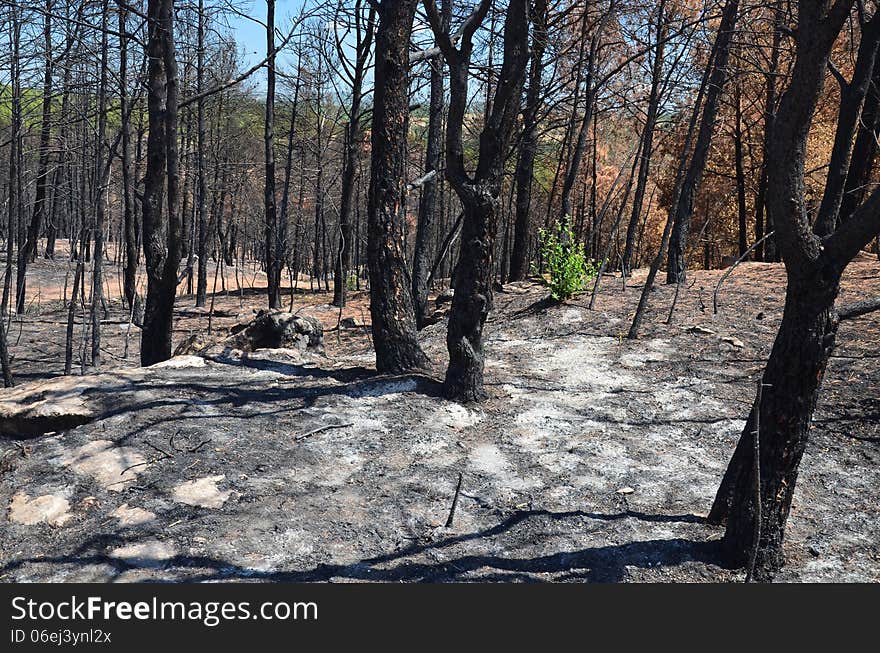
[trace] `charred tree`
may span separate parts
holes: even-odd
[[[684,179],[674,203],[673,223],[669,241],[669,247],[667,263],[667,283],[676,284],[684,281],[686,272],[686,251],[693,211],[693,204],[701,182],[712,141],[715,123],[719,108],[721,95],[727,75],[727,66],[735,29],[739,6],[739,0],[726,0],[710,63],[712,70],[710,77],[698,135]]]
[[[351,87],[351,97],[345,134],[341,180],[341,194],[339,214],[339,223],[340,235],[335,268],[333,306],[345,306],[348,274],[351,267],[353,236],[352,220],[355,184],[362,137],[361,116],[361,107],[363,96],[363,85],[372,46],[375,18],[375,6],[370,4],[368,14],[364,18],[363,11],[364,2],[357,0],[353,10],[355,25],[355,59],[352,65],[347,64],[342,44],[338,43],[337,47],[343,73],[347,77]]]
[[[515,221],[514,236],[510,259],[509,280],[514,281],[525,279],[529,271],[529,251],[532,238],[530,215],[534,166],[538,145],[538,114],[542,101],[544,57],[548,36],[548,0],[536,0],[532,12],[532,43],[530,65],[523,117],[522,137],[515,176],[516,190]]]
[[[504,48],[503,61],[490,112],[479,138],[479,155],[473,177],[466,170],[462,135],[467,103],[467,94],[474,33],[485,17],[491,2],[483,0],[459,32],[461,36],[457,48],[443,25],[434,0],[425,0],[425,8],[433,31],[449,67],[451,89],[446,138],[446,176],[461,201],[464,216],[461,237],[460,257],[455,272],[455,288],[447,334],[447,346],[450,358],[445,380],[445,391],[448,397],[465,402],[478,401],[486,398],[483,380],[484,361],[482,335],[484,323],[492,306],[493,255],[504,166],[519,109],[528,56],[528,0],[512,0],[508,6],[504,26]]]
[[[267,58],[266,64],[267,74],[267,87],[265,105],[264,137],[265,163],[264,207],[265,215],[265,244],[264,249],[266,273],[268,282],[268,304],[270,309],[281,309],[280,282],[282,263],[278,256],[278,221],[276,199],[274,136],[275,108],[275,81],[276,73],[275,66],[276,56],[274,39],[275,27],[274,13],[275,9],[275,0],[267,0],[266,44]]]
[[[143,200],[143,238],[147,277],[147,289],[141,343],[141,362],[144,366],[170,359],[172,349],[173,311],[177,285],[177,272],[182,256],[182,230],[177,209],[179,180],[177,135],[178,127],[178,79],[174,37],[174,0],[148,0],[148,58],[147,81],[148,131]]]
[[[383,0],[378,7],[379,22],[376,30],[375,83],[372,129],[371,171],[368,198],[368,234],[367,253],[370,283],[372,334],[376,357],[376,367],[379,372],[395,373],[426,367],[429,361],[418,343],[411,289],[411,279],[407,271],[403,226],[406,204],[405,171],[406,147],[409,119],[409,63],[408,50],[417,0]]]
[[[436,227],[438,208],[437,191],[440,181],[436,174],[423,184],[420,198],[413,266],[413,295],[417,325],[419,329],[427,325],[428,314],[428,302],[429,280],[432,262],[430,249],[431,239]],[[430,94],[427,141],[425,155],[425,174],[439,171],[441,167],[442,141],[442,125],[445,102],[444,97],[444,64],[442,58],[435,58],[428,63],[431,67],[430,78]],[[441,22],[444,30],[448,30],[451,20],[452,0],[444,0],[441,4]]]
[[[721,548],[729,565],[745,565],[755,550],[755,578],[768,579],[783,565],[783,537],[799,470],[827,363],[832,352],[841,317],[855,317],[860,311],[835,310],[841,275],[851,260],[880,232],[880,189],[875,189],[850,217],[823,238],[811,229],[805,195],[805,167],[808,136],[823,88],[831,51],[851,11],[854,0],[799,1],[795,37],[796,56],[789,84],[782,96],[774,124],[768,162],[768,209],[776,230],[777,241],[788,276],[784,314],[762,380],[763,386],[720,486],[708,519],[727,525]],[[832,213],[819,215],[819,224],[838,225],[839,204],[830,195],[839,192],[833,183],[825,192],[823,203]],[[752,439],[758,416],[761,427],[759,435],[760,505],[756,505]],[[841,111],[835,138],[851,141],[857,128]],[[862,20],[862,45],[873,39],[875,50],[878,33]],[[760,513],[761,527],[755,542],[755,524]]]

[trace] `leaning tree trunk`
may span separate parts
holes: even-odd
[[[686,271],[686,254],[687,244],[693,212],[693,203],[701,183],[704,170],[709,155],[714,129],[726,76],[726,71],[738,13],[739,0],[727,0],[713,50],[715,55],[711,60],[712,69],[699,131],[692,156],[679,195],[676,199],[673,224],[670,238],[667,265],[667,283],[678,284],[684,282]]]
[[[790,277],[783,319],[763,375],[760,405],[753,408],[708,517],[710,522],[728,524],[722,543],[723,556],[730,565],[739,566],[747,565],[754,542],[756,513],[753,444],[756,413],[760,411],[760,429],[761,533],[757,549],[756,578],[766,579],[781,567],[783,561],[782,542],[801,459],[804,453],[822,379],[834,344],[838,323],[833,307],[839,284],[839,272],[817,266],[807,278]]]
[[[417,0],[383,0],[378,10],[379,24],[376,32],[375,83],[372,132],[371,172],[368,199],[368,243],[367,248],[371,302],[370,306],[373,342],[376,353],[376,367],[379,372],[395,373],[426,367],[429,361],[418,344],[410,279],[407,269],[403,231],[406,197],[404,181],[409,114],[409,64],[408,49]]]
[[[807,143],[816,108],[822,92],[831,50],[850,14],[853,0],[840,0],[832,6],[808,0],[798,2],[798,24],[795,38],[797,55],[789,83],[777,112],[768,159],[768,204],[788,278],[783,319],[762,378],[761,392],[719,489],[709,517],[711,522],[727,524],[722,548],[728,562],[738,566],[755,559],[755,578],[768,579],[782,566],[784,530],[822,379],[834,345],[839,319],[863,314],[844,308],[838,314],[834,306],[842,273],[848,264],[880,229],[880,189],[875,189],[846,222],[821,239],[811,230],[804,189]],[[849,147],[858,125],[841,111],[837,125],[835,149]],[[837,225],[839,184],[826,187],[823,205],[830,206],[829,213],[820,216],[818,225]],[[868,29],[863,22],[861,37],[880,43],[880,31]],[[868,85],[861,85],[862,98],[852,97],[847,100],[862,103]],[[753,452],[756,436],[759,452],[756,470]],[[846,155],[837,161],[842,168],[848,163]]]

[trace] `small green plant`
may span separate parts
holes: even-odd
[[[561,302],[570,298],[576,293],[585,289],[588,280],[595,277],[597,272],[596,266],[587,259],[583,244],[576,242],[569,220],[565,220],[562,224],[558,223],[551,229],[539,229],[541,255],[550,274],[549,284],[552,298]]]
[[[358,283],[357,273],[350,273],[347,278],[346,283],[346,287],[348,291],[353,291],[357,289],[357,281]]]

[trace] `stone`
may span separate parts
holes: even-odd
[[[236,325],[232,330],[232,334],[225,344],[245,352],[268,348],[272,349],[287,348],[303,351],[309,349],[319,352],[323,352],[323,326],[319,320],[310,316],[299,316],[289,312],[271,311],[260,311],[254,319],[247,323]]]

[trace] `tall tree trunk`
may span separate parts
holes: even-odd
[[[474,177],[470,177],[465,169],[462,133],[466,107],[473,34],[486,15],[491,2],[484,0],[468,20],[460,40],[461,45],[456,48],[442,22],[433,0],[426,0],[426,8],[429,21],[449,66],[451,89],[449,114],[447,122],[447,176],[462,204],[464,217],[462,229],[460,255],[455,274],[455,289],[447,332],[448,365],[445,381],[445,392],[448,397],[465,402],[478,401],[486,398],[483,379],[484,360],[482,335],[485,322],[492,305],[493,258],[499,205],[505,162],[519,109],[528,57],[528,0],[510,0],[504,25],[504,51],[502,65],[492,104],[492,110],[480,135],[479,156]]]
[[[850,261],[880,230],[880,190],[875,190],[848,220],[822,240],[812,232],[809,222],[804,186],[807,143],[816,108],[822,92],[831,50],[851,11],[853,0],[840,0],[833,4],[799,0],[796,36],[796,58],[788,88],[782,97],[774,125],[768,162],[768,207],[776,228],[777,240],[788,275],[784,316],[762,379],[762,389],[717,494],[709,518],[711,522],[728,524],[721,546],[729,564],[744,565],[754,553],[756,578],[770,578],[782,565],[784,531],[823,376],[833,348],[840,317],[834,306],[842,273]],[[835,139],[852,140],[857,124],[841,129],[847,114],[840,113]],[[754,477],[753,438],[758,437],[758,479]],[[862,40],[880,37],[863,25]],[[825,199],[838,192],[833,184],[825,190]],[[755,497],[755,485],[760,489],[758,502]],[[755,420],[759,414],[760,431]],[[832,217],[829,224],[839,223]]]
[[[548,0],[536,0],[532,12],[532,48],[530,64],[528,86],[523,114],[523,132],[515,175],[516,191],[514,236],[510,259],[509,280],[516,281],[525,279],[529,272],[529,251],[532,239],[530,215],[534,166],[538,145],[538,114],[542,101],[544,57],[548,36]]]
[[[351,77],[351,98],[348,123],[346,127],[341,178],[341,193],[339,217],[340,236],[335,268],[333,306],[345,306],[348,275],[351,266],[352,224],[351,219],[358,160],[361,146],[362,133],[361,126],[361,108],[363,93],[363,83],[372,44],[375,19],[375,7],[371,4],[364,25],[362,13],[362,2],[358,0],[353,9],[357,23],[356,31],[358,38],[355,48],[355,57],[354,70]],[[340,57],[344,57],[345,53],[341,48],[339,52]]]
[[[103,286],[104,233],[108,206],[109,184],[111,161],[106,137],[107,127],[108,38],[108,0],[103,0],[102,7],[101,55],[99,88],[97,102],[98,124],[96,143],[95,172],[97,188],[97,200],[95,210],[95,241],[93,258],[92,295],[90,314],[92,331],[91,346],[91,359],[93,367],[101,367],[101,317],[104,303]]]
[[[268,302],[270,310],[281,308],[280,288],[281,262],[277,256],[278,226],[275,185],[274,121],[275,113],[275,45],[274,41],[275,23],[274,17],[275,9],[275,0],[267,0],[266,46],[267,56],[267,84],[264,133],[265,157],[265,178],[264,197],[265,219],[265,261],[268,284]]]
[[[766,88],[764,110],[764,124],[762,150],[762,161],[755,200],[755,239],[758,244],[755,250],[755,261],[767,260],[771,262],[777,260],[777,250],[774,237],[762,242],[764,235],[773,231],[773,227],[768,215],[765,224],[765,219],[769,152],[777,101],[777,79],[779,68],[783,18],[783,0],[775,0],[772,10],[774,17],[773,23],[774,27],[770,57],[770,63],[766,76]]]
[[[653,61],[651,83],[645,124],[643,130],[638,173],[630,217],[627,227],[623,254],[621,264],[622,273],[627,276],[631,269],[637,230],[639,224],[650,173],[650,167],[653,151],[653,142],[660,102],[660,91],[665,55],[665,41],[668,30],[668,16],[666,12],[666,0],[661,0],[658,9],[656,28],[656,37],[657,41]]]
[[[693,203],[700,185],[711,145],[721,95],[727,74],[727,65],[737,19],[739,0],[727,0],[723,12],[714,48],[714,56],[710,60],[712,69],[698,136],[683,184],[676,200],[669,246],[667,265],[667,283],[676,284],[684,281],[686,273],[686,251],[693,211]]]
[[[197,195],[198,235],[197,256],[198,254],[196,289],[196,306],[202,307],[206,306],[207,283],[207,246],[209,229],[207,223],[207,189],[205,156],[206,140],[205,109],[205,98],[200,95],[204,92],[205,42],[205,35],[207,18],[204,5],[204,0],[198,0],[197,53],[197,92],[199,96],[197,103],[197,163],[198,191]]]
[[[35,194],[32,216],[28,227],[24,248],[19,253],[17,272],[16,310],[20,313],[24,313],[26,297],[26,272],[28,264],[35,258],[39,239],[46,212],[51,130],[53,57],[52,38],[52,30],[53,0],[46,0],[43,29],[45,54],[42,96],[42,108],[37,172],[35,183]]]
[[[421,190],[413,266],[413,295],[417,326],[420,330],[426,325],[428,317],[428,280],[430,275],[431,261],[430,245],[435,231],[438,207],[437,192],[440,183],[439,174],[425,182]],[[444,107],[444,64],[442,58],[431,60],[430,85],[429,117],[425,160],[425,174],[439,171],[441,167],[442,139],[442,127]],[[441,18],[444,30],[448,30],[451,20],[452,0],[444,0],[441,4]]]
[[[429,361],[418,344],[410,280],[407,270],[403,232],[403,220],[406,208],[406,193],[404,177],[409,115],[409,63],[408,50],[417,0],[383,0],[378,10],[379,22],[376,32],[375,79],[370,184],[368,198],[368,264],[370,281],[372,333],[378,371],[392,373],[426,367]]]
[[[141,343],[141,362],[144,366],[167,360],[172,355],[173,311],[177,285],[177,272],[181,258],[181,228],[177,207],[179,178],[178,167],[177,126],[178,84],[174,40],[174,0],[148,0],[148,68],[147,87],[148,109],[147,167],[144,182],[143,207],[143,239],[148,279]],[[167,209],[162,211],[167,182]]]
[[[127,26],[128,10],[120,5],[118,12],[120,55],[119,80],[120,86],[121,144],[121,164],[123,215],[123,225],[125,248],[125,264],[123,272],[123,292],[126,304],[131,310],[134,306],[136,291],[136,278],[139,255],[132,192],[132,157],[131,148],[130,101],[127,75],[128,65],[128,47]]]

